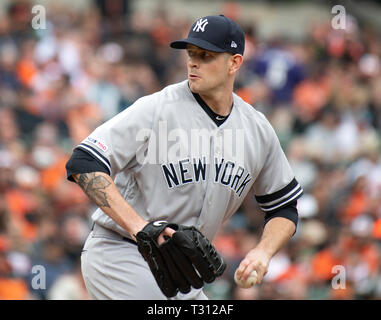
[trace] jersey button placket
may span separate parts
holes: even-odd
[[[214,181],[215,159],[215,157],[220,157],[221,155],[221,144],[220,140],[222,135],[222,131],[218,129],[213,133],[215,134],[211,137],[210,146],[210,155],[211,153],[210,162],[210,169],[211,167],[209,178],[209,187],[207,190],[207,203],[209,207],[213,204],[213,199]]]
[[[223,133],[221,129],[217,129],[215,134],[215,138],[212,142],[213,146],[211,149],[211,153],[218,157],[222,156],[221,155],[221,146],[223,145],[221,136],[222,138]],[[214,160],[214,157],[213,158]]]
[[[207,184],[205,192],[205,197],[204,204],[207,208],[207,209],[211,207],[213,202],[213,197],[212,193],[214,188],[214,174],[212,173],[214,169],[215,161],[214,157],[217,155],[216,152],[214,144],[215,144],[215,138],[218,134],[218,132],[214,132],[214,134],[210,136],[209,155],[209,164],[210,170],[208,175],[207,176]],[[203,230],[206,224],[206,219],[202,216],[204,215],[200,215],[198,222],[198,226],[200,230]]]

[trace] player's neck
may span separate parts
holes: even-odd
[[[210,108],[217,114],[222,116],[226,116],[230,114],[232,107],[233,102],[233,98],[232,91],[228,90],[219,92],[217,91],[212,94],[204,93],[198,93],[201,97]]]

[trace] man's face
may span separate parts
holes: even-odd
[[[188,44],[186,49],[188,57],[187,65],[188,75],[188,80],[191,91],[200,94],[204,93],[206,94],[223,86],[228,82],[229,76],[230,60],[232,56],[228,53],[218,53],[206,50],[193,45]]]

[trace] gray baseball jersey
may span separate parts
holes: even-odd
[[[141,98],[132,105],[96,129],[77,146],[98,159],[107,167],[120,193],[139,215],[148,221],[157,220],[165,220],[175,223],[195,226],[212,241],[222,223],[226,220],[238,209],[248,192],[252,186],[258,202],[264,212],[270,212],[288,204],[301,196],[302,189],[296,180],[273,129],[265,116],[233,93],[233,106],[229,116],[219,127],[206,113],[188,87],[187,80],[164,88],[159,92]],[[101,210],[97,209],[91,217],[99,225],[117,232],[126,237],[131,236]]]

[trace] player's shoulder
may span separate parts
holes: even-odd
[[[254,122],[258,125],[259,125],[267,127],[271,127],[270,123],[264,114],[256,109],[255,106],[253,106],[245,101],[239,96],[237,94],[233,93],[234,98],[234,102],[239,110],[239,111],[246,120],[247,118],[250,122]]]
[[[190,96],[189,93],[189,89],[186,80],[180,82],[168,85],[156,92],[142,97],[139,100],[143,102],[149,101],[156,100],[156,101],[161,100],[169,102],[171,101],[182,100],[185,98]]]
[[[187,86],[187,81],[183,81],[181,82],[169,85],[156,92],[143,96],[136,100],[133,105],[128,108],[131,112],[134,109],[141,111],[143,110],[148,111],[156,112],[164,106],[177,101],[183,101],[188,98],[189,100],[189,90]]]
[[[163,101],[167,103],[174,102],[181,100],[191,99],[190,91],[189,89],[187,80],[185,80],[180,82],[168,85],[161,90],[157,92],[154,94],[155,98]]]
[[[178,106],[179,102],[183,103],[187,101],[187,100],[191,101],[191,96],[189,88],[186,80],[178,83],[172,84],[166,86],[160,90],[148,95],[139,98],[134,104],[136,109],[140,111],[145,110],[144,112],[159,114],[165,109],[171,106]]]

